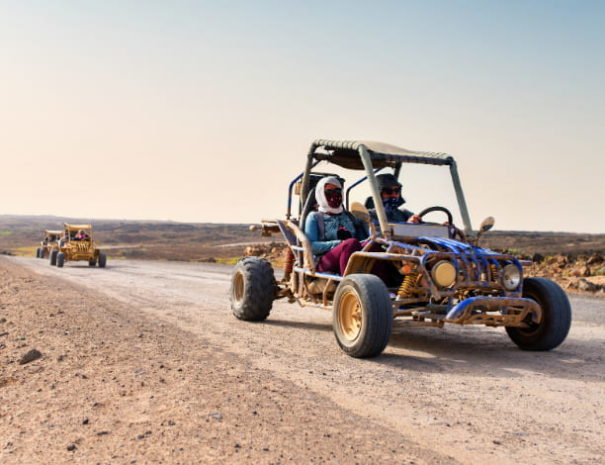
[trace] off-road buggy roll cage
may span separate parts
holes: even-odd
[[[455,160],[451,155],[444,153],[412,151],[392,145],[370,141],[338,141],[321,139],[313,142],[308,153],[305,171],[290,184],[288,202],[287,219],[291,218],[292,187],[302,177],[302,186],[300,200],[299,213],[308,197],[312,169],[321,161],[326,161],[347,169],[356,170],[365,170],[366,175],[347,188],[346,203],[348,208],[348,200],[350,191],[359,184],[367,180],[369,184],[381,230],[387,237],[393,233],[388,225],[387,216],[382,203],[376,179],[376,174],[383,169],[389,167],[393,169],[394,175],[398,179],[402,164],[408,163],[449,166],[452,179],[464,227],[464,231],[468,234],[472,234],[471,223]],[[301,217],[301,226],[305,218]]]
[[[348,354],[358,358],[378,355],[388,343],[394,318],[398,318],[400,325],[441,327],[446,323],[504,326],[511,339],[522,349],[548,350],[560,344],[566,337],[571,321],[571,309],[565,293],[553,282],[540,278],[523,278],[523,262],[511,255],[499,253],[478,247],[473,232],[456,164],[453,157],[445,153],[417,152],[378,142],[319,140],[313,142],[308,152],[305,170],[289,184],[286,220],[262,220],[260,228],[264,236],[281,232],[288,246],[283,278],[278,282],[274,279],[271,264],[257,257],[246,257],[236,265],[232,279],[231,306],[236,318],[258,321],[268,317],[274,298],[286,298],[303,306],[312,306],[333,311],[333,327],[339,345]],[[343,275],[317,271],[310,241],[303,231],[306,217],[314,208],[314,186],[320,178],[330,173],[317,173],[312,170],[323,161],[353,170],[365,170],[365,175],[347,189],[346,201],[351,189],[364,181],[368,181],[378,223],[362,250],[352,254]],[[442,207],[426,208],[419,217],[436,208],[448,213],[450,225],[430,224],[389,223],[378,188],[376,173],[390,167],[397,178],[405,162],[449,167],[464,227],[464,233],[452,226],[451,213]],[[376,262],[388,262],[397,276],[397,285],[387,284],[371,272]],[[293,193],[299,194],[297,217],[292,218]],[[373,227],[367,209],[352,206]],[[494,224],[483,222],[480,233]]]

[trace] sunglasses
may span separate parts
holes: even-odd
[[[333,189],[328,189],[324,191],[326,196],[336,195],[337,194],[341,194],[343,189],[337,188]]]
[[[395,194],[400,194],[401,192],[401,188],[399,187],[395,187],[391,188],[387,187],[382,189],[382,192],[388,194],[388,195]]]

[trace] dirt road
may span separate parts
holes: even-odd
[[[45,259],[7,258],[8,263],[24,266],[47,279],[59,278],[102,294],[163,323],[208,342],[217,351],[288,383],[301,393],[288,401],[295,404],[310,394],[318,396],[351,417],[341,425],[347,431],[335,431],[330,434],[360,433],[369,428],[379,428],[406,445],[409,462],[422,463],[507,464],[600,464],[605,453],[603,437],[605,430],[605,299],[571,296],[574,318],[570,335],[561,347],[546,354],[519,351],[501,329],[447,327],[443,329],[397,329],[383,355],[373,360],[358,360],[347,357],[338,348],[332,334],[330,313],[277,302],[267,322],[255,324],[238,321],[230,313],[227,297],[231,267],[224,265],[115,260],[104,270],[68,263],[63,269],[51,268]],[[372,459],[329,459],[325,463],[385,463],[394,461],[377,455]],[[292,425],[302,435],[304,425]],[[384,445],[376,442],[376,448],[384,452]]]

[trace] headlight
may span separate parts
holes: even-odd
[[[439,262],[432,267],[431,274],[433,280],[437,286],[443,288],[448,287],[452,285],[456,282],[456,267],[450,262],[445,260]]]
[[[522,277],[518,267],[513,264],[508,264],[503,267],[501,280],[503,285],[507,290],[512,291],[517,289],[521,281]]]

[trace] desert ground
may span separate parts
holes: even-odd
[[[277,301],[267,322],[250,324],[232,317],[227,298],[231,266],[222,264],[127,260],[110,260],[105,270],[69,262],[62,270],[48,265],[47,261],[24,257],[0,257],[0,464],[96,463],[105,464],[179,463],[338,464],[600,464],[605,453],[603,434],[605,427],[605,300],[596,296],[570,294],[574,319],[568,339],[557,349],[544,353],[519,351],[502,329],[465,327],[397,329],[383,355],[371,360],[356,360],[341,353],[333,337],[330,313]]]

